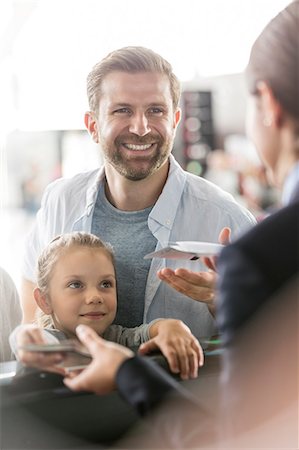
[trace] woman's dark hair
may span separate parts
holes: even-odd
[[[275,97],[289,114],[295,118],[299,119],[299,0],[295,0],[287,7],[278,14],[264,29],[255,42],[252,48],[249,62],[247,67],[246,74],[249,91],[253,95],[257,94],[257,85],[259,81],[263,81],[267,83],[272,90]]]

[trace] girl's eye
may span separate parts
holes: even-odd
[[[68,287],[69,287],[73,289],[78,289],[82,287],[82,283],[78,281],[75,281],[70,283],[69,282]]]
[[[112,282],[107,280],[105,280],[101,282],[101,287],[107,289],[107,288],[111,288],[112,286]]]

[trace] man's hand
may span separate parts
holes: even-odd
[[[20,362],[25,366],[29,367],[33,367],[37,369],[57,373],[64,375],[65,373],[64,368],[59,366],[59,365],[63,360],[65,356],[61,353],[57,352],[55,353],[33,352],[28,351],[21,348],[27,344],[48,344],[43,335],[43,330],[36,325],[22,325],[18,330],[16,335],[17,353],[17,357]]]
[[[122,363],[127,359],[133,357],[134,353],[129,349],[118,344],[107,341],[98,336],[96,332],[89,327],[84,325],[79,325],[76,330],[77,335],[80,340],[88,350],[94,360],[81,372],[77,374],[70,372],[64,382],[66,386],[75,391],[90,391],[99,394],[104,394],[109,393],[115,389],[115,381],[117,372]]]
[[[213,272],[195,272],[181,268],[174,270],[167,268],[165,268],[158,272],[159,278],[167,283],[179,292],[195,300],[209,304],[213,304],[216,279],[216,274]]]
[[[215,290],[217,278],[216,269],[217,257],[203,257],[203,261],[210,270],[209,272],[195,272],[181,268],[174,270],[167,268],[165,268],[158,272],[158,277],[163,281],[164,281],[179,292],[197,301],[203,302],[207,304],[212,314],[214,314],[215,304],[214,306]],[[219,243],[224,244],[229,243],[231,230],[227,227],[222,229],[219,235]]]
[[[153,324],[150,329],[150,335],[153,336],[149,341],[142,344],[139,349],[139,354],[146,354],[154,350],[160,349],[166,358],[168,362],[171,371],[175,373],[179,373],[182,379],[196,378],[198,375],[198,367],[203,365],[204,357],[202,349],[198,341],[193,335],[190,330],[182,321],[173,319],[161,319]]]
[[[230,228],[226,227],[224,227],[221,231],[218,238],[219,243],[223,245],[226,245],[231,242],[230,241],[231,232]],[[203,261],[209,269],[214,271],[216,273],[217,257],[203,257]]]

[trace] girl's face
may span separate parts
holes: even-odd
[[[52,311],[52,315],[54,322],[56,328],[64,332],[69,337],[76,336],[75,330],[78,324],[90,325],[100,336],[113,321],[116,315],[117,301],[117,297],[115,271],[112,261],[103,249],[78,246],[74,246],[61,253],[52,273],[49,285],[49,291],[48,302]]]

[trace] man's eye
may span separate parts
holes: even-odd
[[[106,289],[112,287],[112,282],[107,280],[105,280],[101,282],[101,287]]]
[[[121,108],[116,110],[115,109],[114,114],[129,114],[130,112],[129,108]]]
[[[82,287],[82,283],[77,281],[75,281],[70,283],[69,282],[68,287],[69,287],[73,289],[78,289]]]
[[[160,115],[164,112],[163,111],[161,108],[157,107],[153,107],[149,109],[149,111],[151,114]]]

